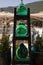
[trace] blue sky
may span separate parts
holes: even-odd
[[[0,7],[5,7],[12,6],[16,6],[20,4],[21,0],[0,0]],[[41,1],[39,0],[23,0],[24,4],[31,3],[37,1]]]

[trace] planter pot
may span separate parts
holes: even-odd
[[[36,65],[43,65],[43,52],[39,52],[39,56],[36,60]]]
[[[3,60],[3,65],[10,65],[11,59],[11,54],[10,50],[6,50],[8,51],[4,51],[2,54]]]
[[[32,53],[32,65],[43,65],[43,52],[34,52],[36,53]]]
[[[35,52],[32,52],[31,57],[32,65],[36,65],[37,60],[39,57],[39,53]]]
[[[0,50],[0,65],[4,65],[3,64],[2,52]]]
[[[43,49],[40,49],[40,52],[43,52]]]

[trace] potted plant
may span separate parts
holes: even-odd
[[[43,51],[42,53],[43,49],[43,45],[42,40],[43,42],[42,37],[39,36],[39,33],[38,35],[34,44],[34,45],[36,49],[36,50],[32,55],[32,62],[37,65],[38,64],[40,64],[43,60],[42,61],[43,55]],[[37,63],[37,61],[38,61],[38,62]]]
[[[36,49],[36,51],[40,52],[39,51],[41,50],[42,46],[42,37],[41,37],[38,35],[36,39],[36,43],[35,41],[36,45],[35,43]]]
[[[4,64],[3,63],[2,54],[2,50],[1,39],[0,42],[0,65]]]
[[[10,65],[11,54],[10,49],[9,38],[9,36],[5,35],[3,35],[1,41],[2,49],[1,47],[2,51],[3,63],[5,65]]]

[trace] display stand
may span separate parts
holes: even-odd
[[[16,12],[16,8],[14,8],[14,26],[13,39],[13,60],[12,65],[19,64],[31,64],[31,36],[30,25],[30,9],[28,7],[27,14],[28,15],[17,15]],[[27,61],[19,61],[15,60],[16,55],[15,51],[16,52],[15,46],[16,40],[28,40],[28,44],[29,52],[29,57],[30,59]],[[28,35],[29,36],[25,36],[19,37],[21,36],[16,36],[16,31],[15,33],[16,28],[16,24],[17,20],[27,20],[27,25],[28,33],[27,31]]]

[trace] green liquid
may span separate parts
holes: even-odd
[[[24,2],[21,2],[20,6],[17,7],[17,14],[20,15],[27,15],[27,9],[23,3]]]
[[[27,61],[28,59],[27,58],[28,54],[28,50],[27,49],[24,45],[25,44],[21,44],[16,50],[16,56],[19,61]]]
[[[18,25],[16,28],[16,35],[19,36],[26,36],[27,34],[27,27],[26,26],[21,24],[22,25]]]

